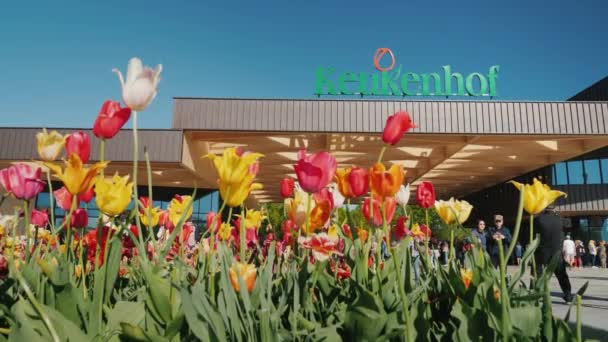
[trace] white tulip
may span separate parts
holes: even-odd
[[[344,205],[345,199],[345,198],[339,191],[335,183],[330,186],[331,193],[333,198],[334,207],[336,208],[340,208]]]
[[[135,57],[130,59],[128,66],[126,81],[124,80],[121,72],[117,69],[112,70],[118,75],[122,88],[122,95],[124,104],[135,111],[144,111],[157,94],[157,87],[160,80],[160,74],[162,70],[162,65],[158,65],[153,69],[149,67],[144,67],[140,59]]]
[[[396,195],[396,201],[401,205],[405,205],[408,203],[410,195],[410,187],[409,183],[406,187],[402,185]]]

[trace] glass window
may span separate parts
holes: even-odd
[[[608,184],[608,159],[601,159],[601,167],[603,182],[604,184]]]
[[[595,159],[593,160],[585,160],[584,162],[585,172],[585,176],[586,184],[601,184],[600,165],[599,160]]]
[[[571,184],[584,184],[583,165],[582,161],[569,161],[571,162],[567,162],[568,176],[568,183]]]
[[[555,165],[554,167],[555,169],[554,185],[564,185],[568,184],[568,180],[566,167],[566,163],[565,162],[561,162],[556,164]]]
[[[37,196],[36,203],[36,208],[40,209],[43,208],[47,208],[50,206],[49,193],[47,192],[42,192]]]

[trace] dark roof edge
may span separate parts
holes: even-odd
[[[471,102],[490,103],[559,103],[582,102],[603,102],[608,103],[608,101],[575,101],[553,100],[496,100],[492,99],[482,100],[465,100],[461,99],[457,100],[451,99],[439,99],[435,100],[425,99],[398,99],[384,98],[380,99],[366,98],[323,98],[249,98],[227,97],[173,97],[174,100],[208,100],[231,101],[339,101],[343,102],[356,101],[381,102],[463,102],[467,103]]]

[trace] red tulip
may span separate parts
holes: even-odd
[[[170,219],[170,215],[168,210],[163,210],[165,211],[162,211],[159,217],[159,226],[163,227],[167,230],[171,232],[174,228],[175,227],[171,220]]]
[[[435,192],[432,183],[427,181],[423,181],[419,186],[418,184],[416,196],[417,204],[422,208],[428,209],[429,208],[434,207],[435,201]]]
[[[127,107],[123,108],[120,107],[120,103],[116,101],[106,100],[103,104],[95,121],[93,128],[93,132],[95,136],[101,139],[109,139],[113,138],[130,118],[131,109]]]
[[[41,227],[45,227],[49,224],[48,212],[45,208],[45,210],[40,210],[32,209],[30,216],[30,222],[36,226]]]
[[[290,177],[286,177],[281,180],[280,185],[280,192],[282,197],[285,198],[291,197],[293,195],[294,187],[294,179]]]
[[[329,153],[325,152],[319,152],[315,154],[307,155],[305,150],[303,149],[298,152],[298,163],[294,167],[300,187],[305,191],[309,193],[316,193],[328,185],[334,176],[337,167],[337,163],[335,157]]]
[[[77,154],[81,158],[82,163],[86,163],[89,161],[91,148],[89,136],[82,132],[76,132],[67,136],[65,146],[67,156],[73,153]]]
[[[411,234],[410,230],[406,227],[406,223],[408,219],[408,217],[404,216],[402,216],[397,219],[397,222],[395,226],[394,232],[396,240],[401,240],[404,236],[408,235],[412,235]]]
[[[219,230],[222,222],[221,217],[216,217],[218,213],[212,212],[208,212],[206,216],[206,222],[208,231],[212,225],[213,224],[216,226],[213,230],[214,233],[217,233]],[[215,221],[215,222],[212,221],[216,220]]]
[[[385,218],[388,225],[393,219],[396,207],[396,200],[391,197],[387,197],[384,202],[385,210]],[[373,224],[378,226],[383,223],[382,216],[382,212],[381,203],[378,199],[374,198],[373,203]],[[369,223],[371,220],[371,214],[369,202],[370,198],[366,198],[363,203],[362,210],[364,216]]]
[[[0,182],[7,192],[12,194],[15,198],[23,200],[28,200],[33,198],[44,189],[45,183],[40,179],[41,171],[42,171],[40,167],[36,167],[23,163],[19,163],[0,171]]]
[[[95,264],[95,258],[97,246],[97,233],[99,228],[87,232],[83,238],[83,242],[87,247],[87,259],[93,264]],[[108,236],[111,232],[108,226],[103,226],[101,234],[101,239],[99,242],[99,256],[98,260],[100,266],[103,265],[104,255],[106,243],[109,238]]]
[[[131,232],[131,234],[127,233],[123,235],[122,242],[123,248],[127,249],[134,248],[135,246],[135,242],[132,237],[133,236],[136,240],[139,236],[138,230],[136,225],[131,224],[129,228]]]
[[[140,196],[139,198],[139,202],[141,202],[141,205],[138,205],[138,210],[141,215],[145,214],[145,209],[149,208],[150,204],[150,200],[149,197],[145,196]]]
[[[413,124],[409,114],[405,111],[400,111],[388,117],[383,133],[382,138],[385,143],[392,145],[394,145],[398,143],[406,132],[412,128],[416,128],[417,126]]]
[[[345,236],[346,236],[351,239],[352,239],[352,232],[349,225],[347,224],[343,224],[342,226],[342,230]]]
[[[365,194],[369,191],[369,173],[367,169],[359,167],[355,167],[351,169],[351,170],[347,178],[349,184],[352,192],[355,197],[361,196]]]
[[[66,212],[70,210],[71,209],[73,197],[65,187],[63,187],[54,191],[53,192],[56,204]],[[76,206],[78,207],[79,205],[79,200],[77,200]],[[81,197],[79,195],[78,199]]]
[[[78,196],[78,200],[87,203],[89,203],[92,199],[95,193],[94,194],[94,189],[92,186],[89,190],[84,192],[79,195]]]
[[[88,223],[88,214],[86,210],[82,208],[78,208],[72,213],[71,222],[71,227],[74,228],[86,228]]]

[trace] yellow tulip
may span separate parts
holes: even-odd
[[[255,285],[257,271],[256,266],[252,264],[236,263],[231,266],[230,271],[230,280],[237,293],[240,289],[239,274],[243,281],[244,285],[245,285],[248,292],[252,291]]]
[[[449,224],[456,220],[461,224],[467,220],[473,208],[471,204],[466,201],[462,200],[455,200],[454,198],[450,198],[450,200],[446,201],[440,200],[435,202],[435,208],[438,214],[443,221],[447,224]]]
[[[97,163],[94,164],[89,168],[84,167],[80,157],[75,153],[69,154],[68,161],[64,160],[65,165],[65,169],[54,163],[45,163],[43,164],[53,171],[56,177],[62,181],[68,191],[73,195],[79,195],[89,190],[92,186],[99,171],[103,169],[108,165],[109,161]]]
[[[519,183],[515,181],[510,182],[520,191],[524,191],[524,208],[530,215],[535,215],[541,212],[558,198],[562,196],[567,196],[567,194],[561,191],[551,189],[548,185],[541,183],[538,179],[534,178],[532,185]]]
[[[99,178],[95,185],[96,202],[100,211],[108,216],[113,217],[117,216],[127,209],[128,206],[131,201],[133,187],[133,183],[127,183],[130,176],[121,177],[115,174],[111,181]]]
[[[229,240],[231,236],[231,232],[232,228],[229,223],[222,223],[221,225],[218,233],[220,238],[225,241]]]
[[[247,210],[245,218],[245,227],[248,229],[255,229],[257,230],[261,225],[262,221],[266,218],[262,213],[261,211],[253,210]]]
[[[187,208],[190,202],[192,202],[192,197],[188,195],[183,196],[175,196],[171,201],[168,207],[170,221],[172,222],[174,226],[177,226],[182,215],[185,211],[184,222],[188,220],[192,214],[193,209],[191,205],[186,213],[186,208]]]
[[[249,195],[251,191],[261,189],[263,188],[262,184],[258,183],[252,183],[253,177],[247,176],[242,182],[234,183],[227,183],[221,180],[219,182],[219,188],[220,194],[222,198],[227,205],[231,207],[240,207]]]
[[[468,289],[472,281],[473,277],[473,271],[470,269],[460,269],[461,279],[464,285],[465,289]]]
[[[448,224],[452,223],[455,219],[456,218],[454,214],[453,207],[453,205],[454,199],[452,198],[448,201],[439,200],[435,202],[435,208],[437,213],[444,223]]]
[[[226,148],[221,157],[214,154],[208,154],[205,156],[211,159],[218,173],[220,181],[226,183],[241,183],[250,173],[250,167],[255,164],[260,157],[263,157],[263,154],[257,153],[239,153],[236,148]]]
[[[43,128],[43,132],[36,133],[37,143],[37,147],[38,153],[41,159],[47,161],[52,161],[56,159],[61,152],[64,146],[65,142],[65,138],[60,134],[54,130],[49,133],[47,132],[46,128]]]
[[[161,211],[158,207],[149,207],[144,209],[142,213],[138,214],[140,215],[140,222],[146,226],[149,227],[154,227],[158,225],[160,217]],[[148,224],[148,219],[149,215],[151,219],[151,225]]]
[[[337,226],[336,224],[332,224],[329,228],[327,234],[329,239],[332,240],[338,240],[339,238],[337,231],[338,231]]]

